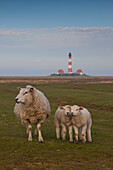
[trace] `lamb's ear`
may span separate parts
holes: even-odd
[[[33,87],[31,87],[30,90],[31,93],[33,91]]]
[[[17,88],[20,92],[21,88],[21,87],[17,87]]]
[[[80,107],[79,110],[83,110],[83,107]]]
[[[62,106],[58,107],[62,110],[65,110]]]
[[[66,107],[70,109],[71,109],[71,106]]]

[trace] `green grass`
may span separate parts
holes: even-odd
[[[84,169],[113,169],[113,85],[92,85],[78,85],[70,83],[64,84],[51,84],[33,85],[40,90],[46,95],[50,102],[52,111],[50,116],[47,120],[42,126],[42,131],[45,143],[39,144],[36,137],[33,136],[33,142],[28,142],[27,140],[26,129],[15,116],[13,112],[14,104],[15,104],[14,99],[18,92],[17,89],[18,86],[25,87],[25,84],[21,84],[0,84],[0,169],[6,169],[10,170],[14,169],[17,170],[24,169],[28,170],[33,169],[53,169],[57,170],[64,169],[66,170],[71,169],[75,169],[79,170]],[[67,104],[73,105],[76,104],[81,105],[89,109],[92,115],[93,123],[92,130],[92,134],[93,142],[83,145],[80,141],[78,145],[73,143],[69,143],[69,137],[67,132],[67,139],[66,143],[61,140],[56,140],[55,136],[54,115],[55,111],[59,105],[64,105]]]

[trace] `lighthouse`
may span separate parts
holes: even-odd
[[[68,74],[72,74],[72,64],[71,57],[71,53],[69,53],[69,57],[68,66]]]

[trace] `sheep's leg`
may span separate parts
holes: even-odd
[[[26,130],[27,136],[29,134],[28,125],[26,125]]]
[[[62,128],[62,140],[64,140],[65,142],[66,138],[66,127],[63,123],[61,124]]]
[[[28,132],[28,141],[30,141],[31,143],[32,139],[32,128],[31,124],[28,124],[27,128]]]
[[[73,137],[72,130],[72,126],[69,126],[69,130],[70,142],[73,142]]]
[[[75,125],[74,127],[75,135],[75,143],[78,144],[78,129]]]
[[[37,133],[37,124],[34,131],[34,134],[36,137]]]
[[[60,139],[60,127],[58,126],[56,126],[56,135],[57,139]]]
[[[83,144],[86,144],[86,133],[87,125],[86,125],[82,127],[82,140]]]
[[[39,137],[39,142],[42,143],[43,143],[43,138],[41,132],[41,123],[38,123],[37,126],[37,128],[39,136],[38,139]]]
[[[89,123],[88,121],[87,133],[88,141],[91,142],[92,142],[91,134],[91,130],[92,120],[90,119]]]
[[[82,132],[81,128],[78,129],[79,139],[82,140]]]
[[[60,139],[60,125],[58,120],[56,118],[55,122],[56,128],[56,138],[59,139]]]
[[[88,142],[92,142],[91,133],[91,129],[92,128],[88,127],[87,132]]]

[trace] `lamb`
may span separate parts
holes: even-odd
[[[36,126],[35,133],[36,135],[38,130],[39,138],[38,136],[40,144],[41,143],[43,142],[43,138],[41,132],[41,126],[46,120],[49,116],[51,111],[49,102],[48,100],[41,91],[38,90],[34,87],[30,85],[27,85],[26,88],[19,88],[20,92],[19,93],[15,99],[16,103],[14,108],[14,112],[16,116],[20,119],[22,124],[26,125],[27,129],[28,139],[28,141],[32,141],[32,124],[35,124]]]
[[[87,135],[89,143],[90,142],[92,142],[91,133],[91,131],[92,121],[90,112],[85,108],[77,106],[78,105],[75,105],[71,107],[71,109],[72,121],[75,133],[75,143],[78,143],[78,130],[81,130],[81,133],[83,144],[87,143],[86,142],[86,132],[87,130]],[[80,132],[79,133],[80,135]]]
[[[56,126],[56,135],[57,139],[60,139],[60,124],[61,122],[62,132],[62,140],[66,140],[66,126],[69,126],[69,130],[70,142],[73,142],[72,131],[72,121],[71,110],[71,106],[67,105],[63,107],[63,106],[58,107],[58,108],[55,113],[54,120],[54,122]]]

